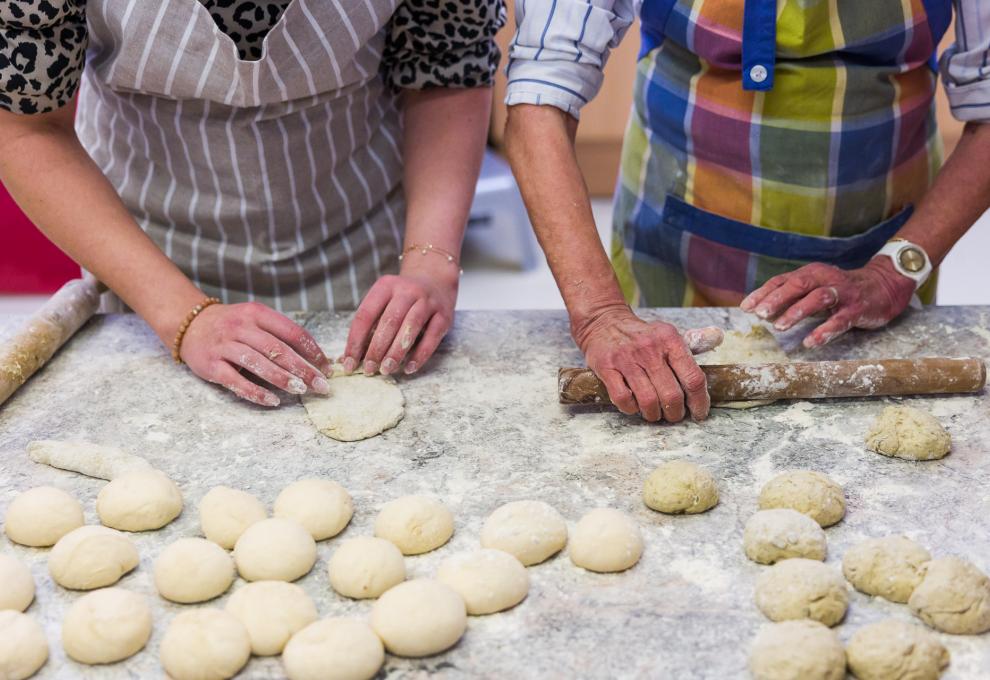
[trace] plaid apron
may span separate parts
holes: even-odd
[[[642,42],[632,111],[625,139],[614,213],[612,261],[628,302],[639,307],[733,305],[773,276],[817,260],[846,268],[862,267],[903,224],[932,181],[941,163],[941,145],[934,118],[935,50],[952,17],[949,0],[646,0],[641,8]],[[934,299],[935,277],[918,292],[925,302]]]

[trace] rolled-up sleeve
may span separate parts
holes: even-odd
[[[515,4],[517,31],[510,48],[506,102],[509,106],[523,104],[552,105],[578,118],[581,108],[596,96],[601,86],[604,66],[612,49],[616,47],[635,18],[635,0],[521,0]]]
[[[956,42],[941,57],[940,68],[952,112],[956,118],[962,121],[990,122],[990,3],[986,0],[955,0],[956,18]]]

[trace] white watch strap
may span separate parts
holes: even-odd
[[[897,272],[915,281],[915,291],[926,282],[932,271],[931,261],[926,252],[922,247],[905,240],[894,240],[886,243],[877,253],[890,259]],[[916,254],[920,254],[923,258],[923,265],[920,269],[914,268],[913,270],[906,267],[902,261],[905,251],[912,251]]]

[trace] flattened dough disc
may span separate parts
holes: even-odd
[[[734,331],[725,332],[723,343],[711,351],[695,356],[699,365],[732,364],[747,364],[780,363],[789,361],[787,354],[783,351],[774,335],[763,325],[753,325],[748,332]],[[774,400],[754,400],[751,401],[727,402],[712,404],[719,407],[743,409],[770,404]]]
[[[302,402],[312,423],[322,434],[340,441],[357,441],[375,436],[397,425],[404,415],[404,397],[393,379],[383,376],[367,376],[361,373],[349,375],[339,374],[335,367],[335,375],[329,380],[330,392],[326,397],[310,392],[302,396]]]

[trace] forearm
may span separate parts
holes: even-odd
[[[588,192],[577,163],[573,143],[577,123],[571,116],[552,106],[519,105],[510,107],[506,133],[508,156],[538,237],[570,315],[572,328],[577,329],[600,310],[625,303],[611,264],[601,242],[595,225]]]
[[[987,170],[987,164],[990,157],[990,124],[968,123],[960,142],[937,176],[930,190],[918,205],[913,215],[898,233],[897,237],[906,239],[924,248],[935,266],[939,265],[954,245],[990,206],[990,174]]]

